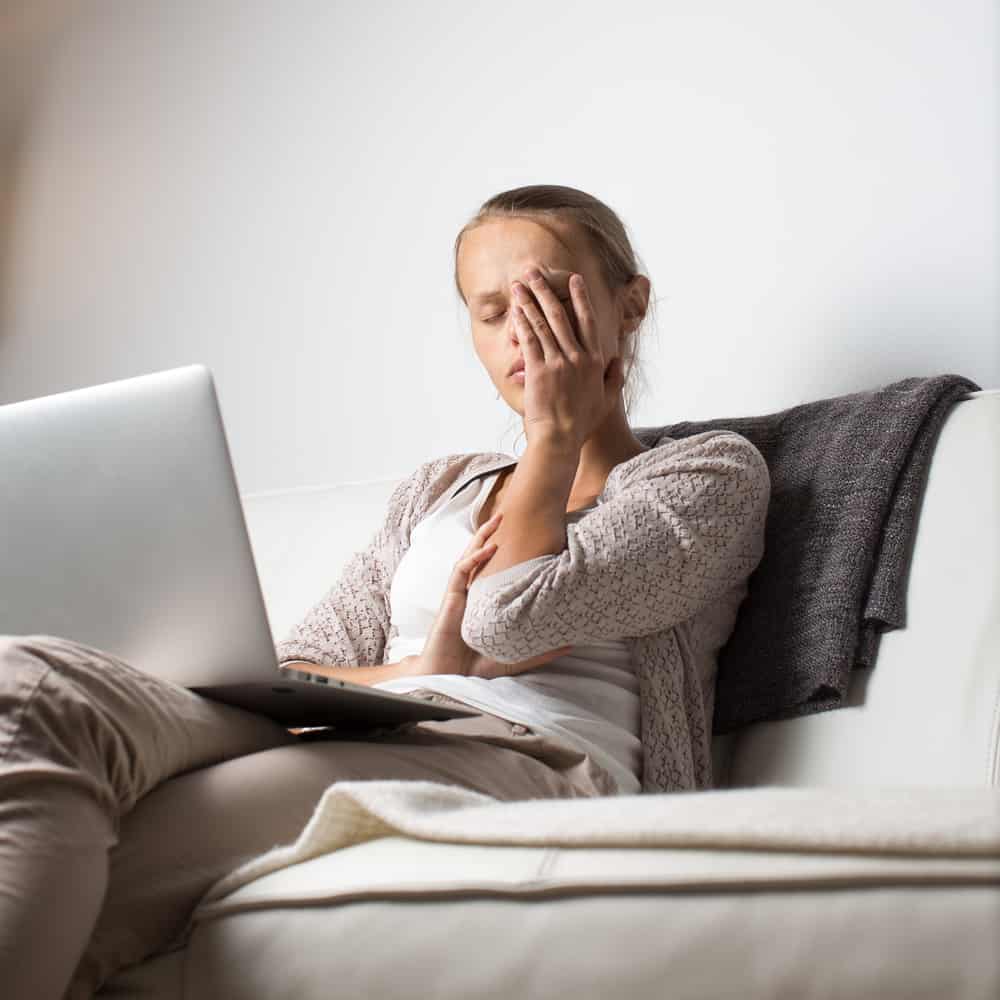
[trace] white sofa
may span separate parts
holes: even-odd
[[[269,998],[539,998],[543,997],[702,998],[1000,998],[1000,850],[975,860],[955,858],[944,843],[939,856],[909,860],[905,877],[881,854],[616,847],[564,849],[422,843],[390,835],[278,871],[257,886],[258,906],[199,924],[186,947],[119,973],[100,997]],[[952,408],[937,442],[921,507],[908,585],[907,628],[884,634],[875,669],[854,671],[848,707],[795,719],[759,723],[713,740],[717,790],[709,795],[766,794],[769,787],[822,789],[834,810],[851,789],[932,785],[963,788],[1000,811],[1000,389],[970,393]],[[274,635],[279,639],[325,590],[348,556],[372,535],[397,479],[244,496],[246,515]],[[386,873],[418,866],[435,889],[418,898],[393,896]],[[333,900],[348,878],[356,886],[367,867],[372,888]],[[620,805],[637,817],[652,796],[628,796]]]

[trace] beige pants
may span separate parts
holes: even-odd
[[[460,785],[506,800],[617,794],[612,778],[582,752],[485,712],[474,718],[424,722],[358,739],[304,740],[264,717],[203,698],[175,684],[149,676],[104,651],[59,637],[6,635],[0,639],[0,988],[10,1000],[90,997],[112,973],[173,945],[202,894],[219,878],[256,855],[297,838],[326,787],[338,780],[408,778]],[[461,704],[441,694],[421,691],[434,702]]]

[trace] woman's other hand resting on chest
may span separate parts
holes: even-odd
[[[496,552],[496,543],[487,540],[502,520],[502,512],[497,512],[480,527],[456,564],[449,580],[436,618],[421,653],[404,659],[402,663],[409,663],[410,675],[447,674],[492,678],[519,674],[543,665],[569,652],[573,646],[565,646],[518,663],[502,663],[484,656],[469,647],[462,638],[461,631],[467,600],[467,592],[479,567]]]

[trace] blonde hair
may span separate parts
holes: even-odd
[[[467,309],[468,305],[459,282],[458,255],[462,239],[466,232],[492,218],[528,218],[552,231],[544,221],[546,216],[554,216],[574,223],[599,265],[600,272],[608,289],[613,292],[624,285],[640,272],[637,256],[622,220],[609,206],[595,197],[575,188],[558,185],[531,185],[504,191],[489,198],[459,232],[454,244],[454,277],[456,288]],[[642,368],[638,363],[639,348],[646,340],[639,334],[654,307],[655,299],[651,293],[646,314],[638,328],[625,338],[622,357],[625,379],[623,391],[626,416],[632,411],[637,395],[635,384],[637,380],[647,385]]]

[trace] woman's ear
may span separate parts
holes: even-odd
[[[651,286],[648,278],[642,274],[633,276],[629,283],[624,302],[624,317],[627,331],[631,333],[635,332],[641,324],[646,314]]]

